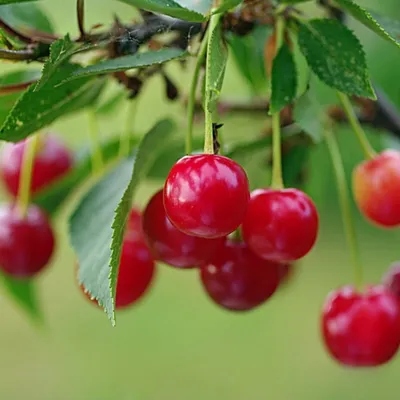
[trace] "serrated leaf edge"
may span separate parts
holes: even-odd
[[[316,21],[321,21],[333,23],[335,21],[327,18],[316,18],[318,19],[313,19],[301,24],[309,29],[315,35],[319,37],[323,41],[321,37],[311,24]],[[360,49],[364,58],[365,63],[367,66],[367,61],[366,54],[362,45],[359,39],[353,30],[352,30],[343,24],[341,24],[343,28],[349,32],[357,42],[360,47]],[[377,99],[375,92],[372,86],[368,69],[366,68],[365,73],[368,83],[370,94],[364,94],[364,96],[373,100]],[[300,47],[301,51],[305,57],[310,68],[314,71],[309,62],[308,63],[309,58],[307,53],[304,53],[301,44]],[[315,75],[319,78],[317,74]],[[337,89],[334,87],[335,91]],[[327,85],[331,87],[331,85]],[[300,45],[300,40],[299,43]]]

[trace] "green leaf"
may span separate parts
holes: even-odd
[[[38,205],[43,209],[47,211],[48,214],[53,215],[58,212],[63,205],[69,200],[69,196],[84,182],[92,176],[92,164],[91,149],[85,149],[84,152],[75,163],[73,169],[59,180],[45,189],[41,191],[33,198],[33,202]],[[101,145],[102,157],[104,163],[108,163],[118,157],[120,148],[120,140],[118,135],[113,135],[114,138]],[[137,146],[137,138],[132,138],[130,142],[130,147],[131,151]]]
[[[293,55],[297,73],[297,89],[296,98],[301,97],[308,89],[310,82],[311,75],[311,71],[308,65],[307,61],[301,51],[298,44],[297,35],[291,34],[290,38],[292,46],[291,50]]]
[[[39,303],[36,291],[36,286],[34,280],[26,280],[14,279],[10,277],[5,275],[1,275],[5,289],[6,289],[10,297],[26,312],[32,317],[36,320],[40,320],[42,317]]]
[[[166,15],[184,20],[195,22],[202,22],[206,20],[206,16],[202,13],[206,11],[204,9],[204,4],[209,5],[208,2],[201,1],[195,2],[198,4],[196,8],[201,11],[191,10],[182,6],[178,3],[172,0],[118,0],[120,1],[138,8]]]
[[[351,0],[336,0],[336,3],[342,7],[361,23],[386,40],[391,42],[400,47],[400,21],[391,18],[387,16],[382,16],[372,11],[365,9]]]
[[[169,120],[164,120],[155,125],[144,137],[140,144],[135,157],[124,160],[89,191],[80,202],[70,219],[70,227],[69,232],[72,245],[78,255],[79,263],[79,280],[105,310],[113,325],[115,324],[115,309],[114,305],[115,291],[119,260],[125,223],[131,206],[133,195],[140,181],[146,177],[157,155],[172,136],[174,132],[174,126]]]
[[[80,110],[85,107],[92,104],[94,100],[98,97],[104,85],[104,81],[100,79],[85,78],[56,88],[55,84],[69,75],[78,67],[71,64],[65,64],[62,68],[58,69],[45,85],[40,90],[34,91],[35,87],[31,86],[19,99],[9,114],[3,125],[0,129],[0,139],[15,142],[22,140],[42,128],[50,124],[57,119],[65,114]]]
[[[296,96],[297,90],[297,72],[294,58],[289,47],[286,43],[283,43],[276,57],[274,58],[272,70],[272,77],[270,109],[270,114],[280,112],[284,107],[293,102]]]
[[[219,16],[212,17],[216,19],[210,24],[209,39],[207,51],[207,59],[211,61],[207,63],[205,82],[205,106],[211,113],[216,110],[218,101],[224,78],[228,55],[227,47],[222,32],[222,25]]]
[[[324,126],[326,115],[326,111],[324,107],[313,93],[311,88],[296,101],[294,109],[294,121],[302,130],[310,136],[315,143],[321,141],[324,134]]]
[[[41,72],[38,70],[25,69],[27,70],[20,70],[16,71],[0,76],[0,92],[2,86],[14,85],[15,84],[34,81],[40,78]],[[0,95],[0,126],[1,126],[12,108],[16,102],[23,92],[18,92],[5,95]]]
[[[264,58],[264,44],[271,32],[271,28],[264,25],[254,27],[256,28],[251,32],[244,36],[240,36],[232,34],[228,36],[228,43],[235,62],[237,67],[249,85],[255,95],[261,95],[267,93],[267,79],[265,71]]]
[[[352,95],[362,96],[375,99],[375,95],[371,84],[367,67],[365,54],[361,45],[357,37],[346,27],[338,21],[329,19],[315,19],[306,24],[300,24],[298,36],[298,40],[300,48],[313,72],[327,85],[347,94]]]
[[[102,61],[96,64],[85,67],[81,67],[75,70],[60,83],[64,84],[66,82],[84,77],[92,76],[111,73],[119,71],[125,71],[131,69],[144,67],[156,64],[160,64],[171,60],[179,58],[187,54],[186,51],[175,48],[168,48],[156,51],[148,51],[144,53],[139,53],[132,55],[120,57],[119,58]]]
[[[37,91],[43,87],[57,70],[63,62],[67,60],[73,53],[75,47],[68,34],[64,38],[56,40],[57,41],[53,42],[50,48],[50,54],[43,68],[42,72],[42,76],[40,80],[33,91]]]
[[[1,17],[7,24],[20,31],[25,32],[30,29],[34,29],[50,33],[54,32],[53,24],[49,19],[40,6],[35,3],[25,4],[14,4],[17,3],[22,3],[22,1],[15,2],[11,1],[4,1],[0,0],[0,12]],[[1,5],[2,4],[10,4],[8,5]]]
[[[230,10],[236,7],[244,1],[242,0],[224,0],[221,5],[214,10],[213,13],[222,13]]]

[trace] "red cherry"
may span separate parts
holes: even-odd
[[[390,291],[398,298],[400,299],[400,263],[398,262],[394,262],[389,268],[382,280],[383,285]]]
[[[198,266],[206,262],[218,247],[222,246],[225,240],[224,238],[209,239],[187,235],[179,230],[171,223],[166,215],[163,203],[163,191],[161,190],[154,195],[148,204],[143,215],[143,227],[147,242],[151,250],[153,255],[156,259],[178,268],[190,268]]]
[[[154,261],[149,249],[144,239],[141,222],[142,218],[140,212],[136,209],[132,209],[130,213],[122,247],[117,283],[116,290],[116,309],[122,309],[134,304],[144,296],[150,288],[155,276],[156,271]],[[91,298],[91,295],[86,291],[84,285],[79,285],[85,296],[97,304],[96,300]]]
[[[306,255],[313,247],[317,238],[319,221],[317,210],[312,200],[302,191],[295,189],[272,190],[268,189],[259,189],[252,192],[246,216],[242,225],[242,231],[244,240],[257,255],[263,258],[280,262],[289,262],[297,260]]]
[[[365,293],[357,293],[355,289],[349,286],[341,288],[331,293],[328,297],[323,308],[322,321],[323,337],[327,348],[332,356],[341,363],[350,366],[364,367],[381,365],[389,361],[396,353],[400,344],[400,306],[395,296],[382,286],[369,287]]]
[[[21,216],[16,206],[10,205],[0,205],[0,268],[7,274],[16,278],[28,278],[33,276],[42,271],[49,261],[52,255],[54,249],[55,241],[52,228],[48,219],[44,212],[38,207],[34,205],[29,206],[25,217]]]
[[[116,290],[116,309],[124,308],[136,302],[144,296],[151,284],[155,275],[155,264],[152,256],[146,244],[143,240],[125,240],[123,244],[117,283]]]
[[[210,262],[201,267],[201,280],[206,291],[213,301],[220,306],[228,310],[241,311],[250,310],[260,305],[270,298],[279,286],[281,274],[281,265],[273,262],[261,259],[251,252],[246,244],[242,242],[238,242],[227,239],[224,245],[215,253]]]
[[[172,168],[165,183],[164,192],[164,204],[167,216],[178,229],[190,235],[208,238],[224,237],[234,231],[241,223],[245,214],[249,199],[249,186],[247,177],[242,167],[232,160],[223,156],[207,154],[202,154],[182,157]]]
[[[136,208],[132,208],[129,214],[127,224],[126,222],[126,227],[124,237],[125,240],[135,241],[136,240],[144,240],[144,236],[142,224],[142,216],[141,212],[137,209]]]
[[[353,172],[353,189],[355,200],[362,214],[371,221],[383,227],[394,227],[400,225],[400,153],[393,150],[388,150],[383,152],[371,160],[364,161],[355,168]]]
[[[46,135],[41,138],[39,148],[34,160],[32,175],[31,192],[36,193],[53,183],[71,169],[73,162],[72,156],[70,152],[60,140],[55,135]],[[14,144],[10,143],[5,145],[2,151],[0,161],[0,174],[8,190],[12,195],[17,196],[19,185],[20,174],[22,166],[23,154],[29,139]]]

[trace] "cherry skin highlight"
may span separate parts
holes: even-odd
[[[235,311],[245,311],[253,309],[262,304],[272,296],[280,284],[281,272],[280,264],[261,259],[251,252],[247,245],[242,242],[238,242],[227,239],[224,245],[214,255],[208,263],[203,265],[200,271],[202,284],[206,292],[215,303],[225,309]]]
[[[34,160],[32,174],[31,193],[36,193],[53,183],[63,176],[72,168],[73,162],[72,154],[62,142],[55,135],[46,135],[41,138],[38,151]],[[0,173],[3,181],[7,189],[13,196],[17,196],[24,152],[29,139],[27,139],[14,144],[8,143],[3,148],[0,159]]]
[[[396,263],[391,264],[388,270],[384,276],[383,277],[382,282],[385,287],[390,291],[399,299],[400,299],[400,262],[394,262]]]
[[[55,240],[52,228],[46,214],[38,207],[34,205],[29,206],[25,217],[21,216],[17,207],[13,205],[4,204],[0,206],[0,267],[4,273],[15,278],[31,278],[43,270],[48,264],[53,253],[55,245]]]
[[[232,160],[223,156],[207,154],[202,154],[182,157],[171,169],[164,186],[164,205],[166,213],[171,222],[180,230],[189,235],[210,238],[224,237],[233,232],[241,223],[245,215],[249,199],[249,186],[246,174],[242,167]]]
[[[130,213],[124,237],[122,248],[116,288],[116,309],[118,310],[126,308],[138,302],[149,290],[154,280],[156,272],[156,268],[154,260],[144,239],[142,228],[142,217],[140,212],[134,208]],[[80,288],[87,298],[97,304],[96,300],[91,298],[91,296],[85,289],[84,285],[81,283]]]
[[[355,168],[353,172],[353,189],[355,200],[361,212],[367,219],[376,224],[383,227],[395,227],[400,225],[400,153],[393,150],[388,150],[381,153],[371,160],[364,161]]]
[[[252,192],[246,216],[242,225],[242,231],[244,240],[255,253],[262,258],[280,262],[292,262],[305,256],[313,247],[317,239],[319,222],[318,213],[313,201],[304,193],[296,189],[273,190],[269,189],[259,189]]]
[[[398,299],[383,286],[373,286],[368,288],[365,293],[358,293],[352,286],[341,288],[331,293],[328,297],[323,308],[322,317],[322,331],[325,344],[332,357],[342,364],[355,367],[366,367],[382,365],[390,360],[396,353],[400,344],[400,308]]]
[[[143,227],[147,243],[155,259],[178,268],[192,268],[200,265],[207,261],[217,248],[223,245],[225,238],[209,239],[187,235],[176,228],[170,221],[166,215],[163,202],[163,191],[161,190],[154,195],[149,202],[143,214]]]

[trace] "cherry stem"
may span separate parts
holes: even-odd
[[[95,111],[92,107],[88,112],[89,132],[89,136],[92,148],[91,152],[92,168],[95,174],[99,173],[103,168],[104,164],[103,159],[102,150],[98,139],[99,129],[98,123]]]
[[[3,59],[15,61],[19,61],[34,60],[35,58],[35,53],[34,49],[30,48],[29,49],[21,50],[16,50],[0,49],[0,59]]]
[[[325,135],[327,145],[331,158],[336,180],[344,228],[349,249],[351,253],[354,275],[354,280],[356,287],[361,288],[363,280],[363,268],[357,238],[355,225],[352,213],[350,197],[344,168],[342,159],[337,141],[332,129],[333,120],[328,120],[326,124]]]
[[[200,71],[202,66],[203,65],[207,50],[208,38],[208,30],[207,30],[203,39],[200,46],[191,82],[189,95],[187,108],[188,110],[188,123],[186,136],[185,149],[186,155],[190,154],[192,150],[193,134],[194,115],[195,111],[197,86],[198,84]]]
[[[280,111],[272,114],[272,145],[273,155],[272,176],[271,187],[274,189],[282,189],[284,186],[282,175],[281,145],[281,128]],[[283,17],[279,16],[277,19],[276,26],[277,39],[276,40],[276,50],[275,57],[283,43],[284,32],[285,28],[285,21]]]
[[[134,131],[134,121],[136,116],[137,106],[137,100],[133,99],[129,101],[127,109],[126,125],[125,130],[121,130],[119,153],[119,157],[123,158],[128,156],[130,152],[130,143],[131,137]]]
[[[22,165],[21,172],[19,180],[19,185],[17,203],[18,210],[22,218],[26,217],[30,201],[33,166],[36,153],[38,148],[39,142],[39,135],[37,134],[27,140],[24,150],[22,160]]]
[[[357,117],[350,100],[348,96],[340,92],[337,92],[337,95],[342,105],[343,109],[352,128],[358,140],[363,151],[364,155],[366,159],[373,159],[376,155],[375,151],[368,140],[366,135]]]
[[[214,148],[213,125],[213,114],[206,105],[204,108],[205,116],[205,134],[204,149],[204,153],[209,154],[214,154]],[[209,33],[207,43],[206,69],[205,82],[205,90],[206,102],[207,104],[207,99],[210,95],[209,90],[210,86],[209,77],[209,72],[212,68],[212,64],[214,61],[211,56],[212,51],[211,46],[212,42],[210,39],[211,37]],[[212,14],[210,19],[208,31],[212,32],[215,30],[221,19],[221,14]]]

